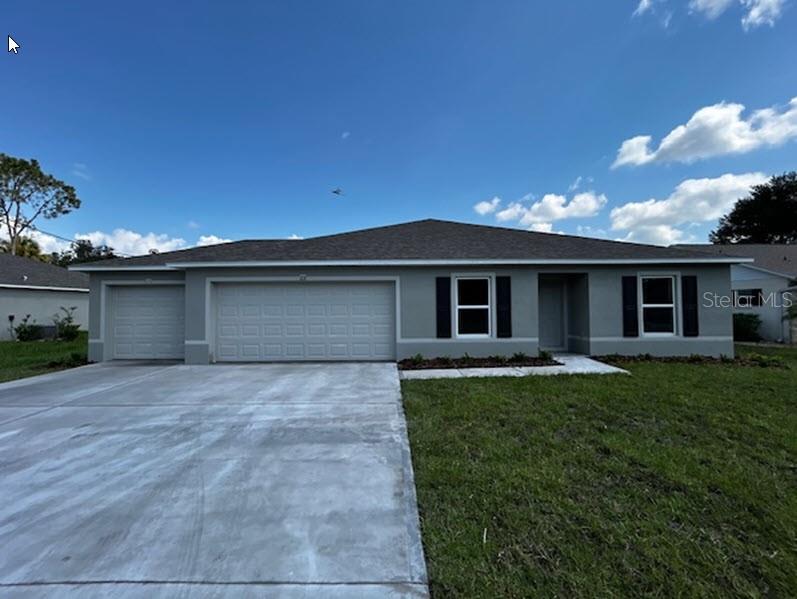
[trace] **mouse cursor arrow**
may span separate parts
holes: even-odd
[[[8,52],[14,52],[16,55],[18,52],[18,48],[20,48],[20,46],[9,34],[8,39]]]

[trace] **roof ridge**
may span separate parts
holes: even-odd
[[[300,241],[318,240],[349,235],[351,234],[369,232],[379,230],[390,229],[413,224],[418,224],[426,222],[455,222],[453,221],[444,221],[437,219],[428,218],[422,219],[391,224],[387,225],[382,225],[357,229],[305,238]]]

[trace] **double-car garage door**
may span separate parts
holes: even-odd
[[[217,284],[215,288],[215,359],[220,361],[382,360],[390,360],[395,358],[395,306],[393,283],[309,282],[305,283],[288,283]]]
[[[395,299],[393,282],[307,282],[303,283],[226,283],[213,285],[209,336],[216,361],[238,361],[391,360],[395,358]],[[113,359],[181,359],[184,355],[185,325],[185,299],[183,286],[166,285],[112,287],[109,312],[112,343],[111,350]]]

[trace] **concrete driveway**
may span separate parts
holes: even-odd
[[[395,364],[312,364],[200,366],[108,363],[0,385],[0,597],[260,597],[311,598],[427,597],[425,574],[407,437]]]

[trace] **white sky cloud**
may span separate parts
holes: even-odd
[[[98,231],[76,234],[75,238],[89,239],[94,246],[107,245],[119,253],[127,255],[141,255],[146,254],[152,249],[156,249],[160,252],[166,252],[181,249],[189,246],[183,238],[172,238],[165,234],[159,234],[151,233],[143,234],[123,228],[118,228],[109,233]]]
[[[70,242],[59,239],[48,234],[43,233],[39,231],[34,230],[32,231],[25,231],[22,236],[29,236],[37,243],[44,254],[49,254],[55,252],[62,252],[70,248]]]
[[[712,20],[717,18],[727,10],[731,6],[738,0],[690,0],[689,7],[691,11],[702,13],[705,17]]]
[[[201,235],[196,244],[198,246],[204,246],[213,245],[231,242],[232,240],[230,239],[219,237],[215,235]]]
[[[616,239],[622,241],[667,246],[678,243],[690,243],[698,241],[694,236],[685,234],[682,230],[666,225],[658,225],[654,226],[643,226],[631,231],[624,237]]]
[[[745,13],[741,21],[745,30],[763,25],[773,26],[782,13],[786,0],[738,0],[738,4],[744,8]],[[716,19],[732,6],[737,4],[737,0],[691,0],[689,6],[691,11],[700,13],[710,20]]]
[[[752,186],[764,183],[768,180],[767,175],[759,172],[740,174],[726,174],[716,178],[688,179],[681,182],[667,198],[660,200],[653,198],[645,201],[628,203],[614,208],[610,213],[611,227],[613,231],[629,231],[623,240],[664,244],[683,242],[689,239],[677,226],[705,222],[715,221],[728,212],[737,201],[748,194]]]
[[[341,135],[341,139],[344,140],[348,139],[350,137],[351,133],[350,131],[343,131]]]
[[[785,108],[773,107],[756,110],[747,118],[743,117],[744,105],[735,103],[720,103],[699,109],[685,125],[678,126],[665,136],[655,150],[651,149],[652,136],[647,135],[638,136],[625,140],[622,144],[612,168],[627,165],[642,165],[654,162],[682,162],[689,163],[714,156],[746,153],[762,147],[777,146],[797,137],[797,96]]]
[[[643,15],[648,12],[653,8],[653,0],[640,0],[639,4],[633,13],[633,16],[639,16]]]
[[[764,25],[774,26],[776,20],[781,16],[783,8],[785,4],[785,0],[742,0],[742,4],[749,10],[742,20],[742,24],[745,29],[748,29]]]
[[[510,203],[507,207],[496,213],[496,220],[500,222],[517,221],[521,226],[538,231],[552,231],[552,224],[557,221],[573,218],[584,218],[594,216],[606,205],[607,199],[605,195],[596,193],[592,191],[585,191],[574,195],[569,201],[566,196],[555,194],[547,194],[538,201],[532,201],[531,196],[527,196],[519,201]]]
[[[295,234],[291,234],[287,239],[292,240],[301,240],[305,238],[299,235],[294,233]]]
[[[473,208],[479,215],[484,216],[495,212],[501,203],[501,199],[497,196],[488,201],[481,201],[474,205]]]
[[[189,220],[186,225],[189,229],[191,229],[195,230],[201,228],[201,225],[197,222],[193,220]]]

